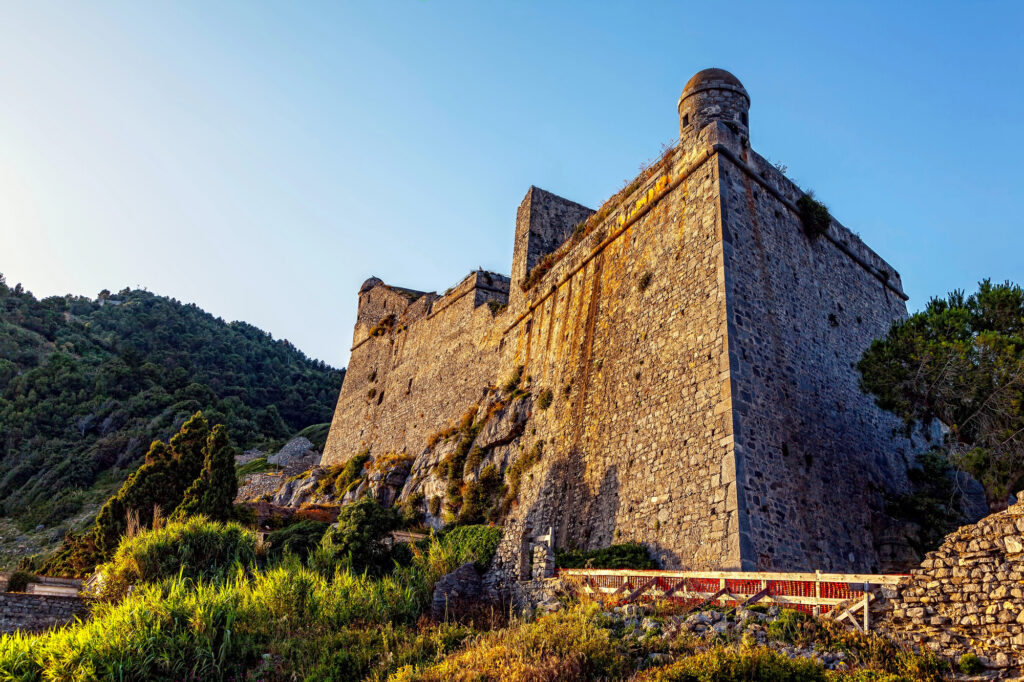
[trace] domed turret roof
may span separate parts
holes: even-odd
[[[724,87],[727,89],[737,89],[745,94],[745,89],[739,79],[729,72],[723,69],[717,68],[709,68],[700,71],[693,76],[686,84],[683,91],[683,97],[696,91],[716,87]]]

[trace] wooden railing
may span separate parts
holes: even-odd
[[[761,604],[775,604],[817,615],[828,614],[842,604],[841,612],[831,615],[837,620],[847,619],[857,630],[866,631],[870,628],[870,605],[879,586],[898,584],[903,575],[804,573],[660,571],[595,569],[558,569],[557,574],[565,586],[578,594],[618,604],[640,601],[669,600],[696,608],[713,605],[728,608]]]

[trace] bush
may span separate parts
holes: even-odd
[[[478,570],[485,571],[493,558],[501,539],[502,533],[502,527],[481,525],[456,526],[443,535],[440,540],[442,547],[452,555],[452,559],[458,566],[473,559]]]
[[[27,571],[17,570],[12,573],[8,579],[7,592],[26,592],[28,584],[40,581],[37,576]]]
[[[390,533],[402,526],[402,518],[396,509],[382,507],[373,499],[365,497],[342,508],[336,526],[330,528],[323,537],[320,548],[311,557],[312,564],[324,572],[331,572],[337,564],[345,565],[357,572],[367,572],[373,575],[383,575],[393,567],[391,549],[386,541]]]
[[[626,568],[637,569],[658,569],[657,563],[650,557],[646,548],[638,543],[625,543],[612,545],[608,547],[594,550],[555,550],[556,566],[560,568],[589,568],[612,569]]]
[[[977,674],[983,671],[984,667],[978,656],[972,653],[965,653],[960,658],[958,664],[959,669],[962,673],[970,675]]]
[[[814,199],[812,194],[809,193],[804,195],[796,202],[805,231],[807,235],[813,238],[826,233],[830,224],[831,218],[826,206],[820,202]]]
[[[542,410],[546,410],[552,404],[553,400],[553,393],[549,388],[540,394],[537,404],[538,408]]]
[[[329,526],[328,523],[312,520],[305,520],[285,527],[270,533],[266,539],[269,546],[267,553],[268,558],[275,560],[281,559],[288,553],[304,559],[318,546]]]
[[[119,603],[98,602],[89,621],[39,635],[21,634],[0,636],[0,680],[78,679],[167,680],[289,679],[350,679],[359,669],[349,670],[336,645],[348,642],[354,646],[370,635],[346,638],[336,634],[356,625],[378,634],[382,655],[376,666],[384,676],[397,665],[427,663],[457,646],[468,633],[454,625],[411,631],[429,602],[434,581],[458,566],[436,540],[414,558],[413,565],[377,580],[342,569],[328,578],[290,559],[264,572],[249,575],[240,570],[221,583],[198,582],[176,577],[159,583],[144,584]]]
[[[763,647],[741,650],[718,647],[705,652],[685,658],[667,666],[642,673],[636,679],[643,682],[743,682],[751,680],[762,682],[825,682],[828,678],[824,667],[816,661],[805,659],[790,659],[785,655]]]
[[[320,479],[317,488],[317,493],[321,495],[328,495],[332,493],[339,498],[345,495],[352,486],[361,480],[363,468],[370,459],[370,454],[368,450],[364,450],[344,463],[330,468],[324,477]]]
[[[623,679],[632,672],[632,660],[622,642],[612,638],[609,630],[601,627],[599,611],[595,606],[585,607],[580,606],[540,617],[536,622],[521,624],[482,634],[461,651],[450,656],[436,665],[419,672],[409,668],[400,669],[392,679],[407,681],[438,682],[453,680],[564,680]]]
[[[177,577],[188,580],[223,581],[239,567],[250,568],[256,561],[256,535],[236,523],[220,523],[201,517],[193,517],[183,522],[172,522],[157,530],[144,531],[134,537],[123,539],[110,563],[99,566],[97,572],[100,576],[97,596],[110,600],[119,599],[129,592],[131,586]]]

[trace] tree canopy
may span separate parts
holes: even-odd
[[[931,299],[923,311],[893,325],[886,336],[873,342],[859,363],[862,389],[874,395],[878,405],[899,415],[909,426],[940,421],[948,430],[945,445],[953,463],[982,482],[992,511],[1005,508],[1011,495],[1024,485],[1024,290],[1012,283],[994,284],[985,279],[977,292],[966,297],[963,291],[954,291],[945,298]]]
[[[59,527],[95,497],[87,494],[93,485],[118,483],[139,466],[153,440],[165,441],[200,409],[211,423],[223,424],[239,447],[246,448],[285,438],[308,426],[329,421],[345,372],[308,358],[294,346],[244,322],[225,322],[192,305],[144,291],[123,289],[115,295],[105,290],[98,299],[69,295],[37,299],[20,284],[10,288],[0,275],[0,514],[15,518],[24,529],[40,523]],[[147,457],[161,457],[160,448]]]

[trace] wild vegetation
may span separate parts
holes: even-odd
[[[941,450],[953,465],[969,473],[984,486],[991,511],[1005,509],[1012,494],[1024,486],[1024,290],[1012,283],[994,284],[985,279],[976,293],[966,296],[961,290],[929,301],[925,309],[894,325],[885,337],[873,342],[858,365],[863,389],[876,397],[877,404],[904,419],[909,429],[918,424],[926,426],[936,419],[949,429]]]
[[[69,295],[37,299],[20,285],[9,287],[0,274],[0,442],[0,515],[14,519],[22,533],[41,524],[62,532],[90,514],[142,462],[152,441],[169,439],[193,413],[201,410],[211,422],[225,425],[237,446],[244,448],[281,440],[310,425],[327,423],[345,373],[308,358],[293,346],[243,322],[226,323],[194,306],[144,291],[125,289],[114,295],[104,290],[96,299]]]

